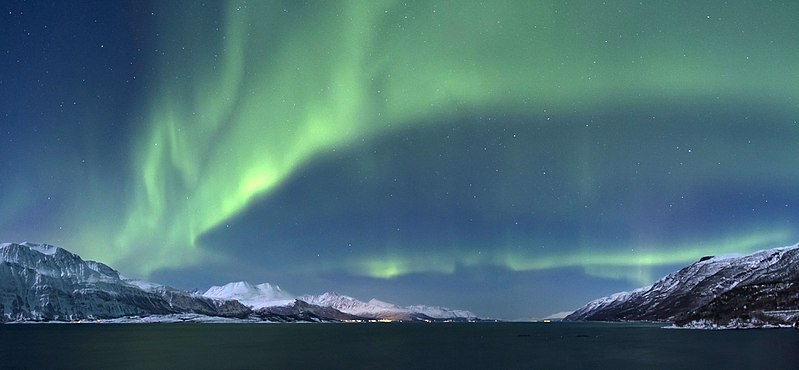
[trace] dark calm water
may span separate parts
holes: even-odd
[[[589,369],[603,368],[660,369],[696,368],[701,369],[799,369],[799,329],[705,331],[662,329],[652,325],[561,323],[393,324],[32,324],[0,325],[0,368],[147,368],[243,368],[288,369],[298,368],[383,369],[511,368],[528,369],[554,368]]]

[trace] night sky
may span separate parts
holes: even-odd
[[[275,283],[294,294],[334,291],[361,299],[377,298],[400,304],[432,304],[472,310],[479,315],[513,319],[575,309],[593,298],[642,286],[703,256],[741,253],[799,243],[799,2],[793,1],[271,1],[119,1],[4,1],[0,12],[0,240],[52,243],[112,266],[127,274],[191,290],[238,280]]]

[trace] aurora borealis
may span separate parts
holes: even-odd
[[[335,290],[361,298],[377,297],[402,304],[427,303],[470,309],[481,315],[509,318],[537,317],[574,308],[595,297],[643,285],[702,256],[749,252],[799,242],[799,165],[799,39],[797,2],[641,1],[331,1],[84,2],[78,3],[4,2],[0,30],[0,240],[54,243],[133,275],[189,289],[236,280],[277,283],[294,294]]]

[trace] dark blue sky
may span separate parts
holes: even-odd
[[[797,242],[799,130],[799,38],[793,18],[799,8],[789,0],[752,5],[696,1],[576,3],[512,1],[486,4],[446,2],[169,2],[11,2],[0,5],[0,234],[3,240],[56,243],[88,259],[102,260],[126,274],[186,288],[202,288],[235,280],[276,283],[296,295],[334,290],[363,299],[375,297],[402,304],[444,305],[502,318],[538,317],[575,308],[598,296],[641,286],[704,255],[743,253]]]

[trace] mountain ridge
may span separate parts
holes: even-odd
[[[449,309],[445,307],[420,305],[402,306],[386,302],[373,298],[366,302],[334,292],[326,292],[319,295],[303,295],[295,297],[288,293],[281,290],[279,286],[266,283],[255,285],[245,281],[238,281],[219,286],[213,286],[201,295],[210,298],[231,300],[235,299],[254,310],[277,311],[276,307],[292,306],[297,302],[303,302],[315,306],[332,308],[352,317],[347,318],[353,320],[358,318],[369,319],[399,321],[473,320],[478,319],[476,315],[470,311]]]
[[[118,319],[122,322],[157,322],[161,316],[164,322],[183,321],[213,322],[212,317],[254,321],[305,322],[334,321],[435,321],[452,320],[471,321],[480,319],[469,311],[453,310],[439,307],[419,306],[401,307],[374,299],[368,302],[361,302],[351,297],[336,295],[362,309],[344,312],[332,301],[328,302],[317,297],[332,297],[331,293],[315,296],[301,296],[312,302],[307,302],[284,291],[279,286],[266,283],[255,285],[241,281],[211,287],[203,293],[190,293],[164,285],[136,279],[128,279],[109,266],[97,261],[86,260],[67,250],[53,245],[24,242],[0,244],[0,322],[37,321],[90,321],[105,322]]]
[[[225,317],[243,318],[250,314],[251,310],[237,302],[214,300],[197,296],[163,285],[155,284],[148,290],[142,289],[134,282],[122,278],[119,272],[100,262],[83,260],[77,255],[62,248],[44,244],[26,243],[0,243],[0,321],[71,321],[115,318],[124,316],[159,315],[189,313]]]
[[[699,327],[706,326],[712,327],[733,326],[738,327],[771,325],[793,325],[797,319],[790,315],[773,316],[771,320],[755,311],[755,307],[762,311],[774,307],[772,311],[799,310],[799,300],[793,295],[795,285],[799,283],[799,244],[790,246],[763,250],[747,255],[718,257],[708,256],[664,277],[651,285],[628,292],[620,292],[592,301],[565,318],[568,321],[652,321],[673,322],[679,326]],[[756,294],[767,287],[772,290],[758,301],[742,298]],[[777,294],[784,298],[779,306],[766,304],[765,300]]]

